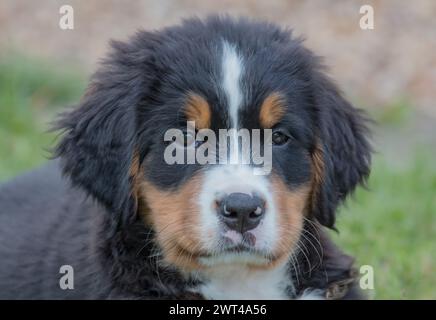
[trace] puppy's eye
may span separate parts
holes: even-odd
[[[194,143],[195,145],[195,134],[192,132],[186,132],[185,130],[183,137],[184,143],[184,147],[188,147],[193,145]]]
[[[185,147],[185,148],[192,145],[194,142],[195,144],[195,135],[191,132],[183,131],[182,134],[175,136],[173,136],[172,141],[174,141],[177,145],[181,147]]]
[[[173,139],[178,145],[185,148],[192,147],[194,146],[196,148],[204,142],[202,141],[196,141],[196,136],[194,132],[188,131],[183,131],[183,135],[182,139]],[[207,141],[207,139],[204,140]]]
[[[283,133],[279,131],[277,131],[272,134],[272,143],[275,145],[282,145],[286,143],[289,139],[289,137]]]

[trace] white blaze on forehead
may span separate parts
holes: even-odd
[[[242,58],[238,53],[235,46],[223,40],[222,67],[222,86],[227,98],[228,110],[229,117],[231,127],[237,129],[239,124],[238,113],[242,100],[242,96],[240,82],[243,66]],[[230,152],[230,163],[235,164],[240,161],[239,157],[240,153],[239,147],[238,136],[235,130],[231,132],[232,146]]]
[[[235,46],[223,40],[222,68],[223,84],[223,88],[227,97],[229,112],[230,119],[232,127],[237,128],[238,126],[238,112],[242,99],[240,84],[240,79],[242,71],[242,60],[241,56],[237,52]]]

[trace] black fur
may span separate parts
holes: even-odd
[[[181,92],[192,90],[203,94],[216,109],[212,122],[218,127],[227,127],[226,116],[222,111],[226,101],[208,75],[219,72],[214,62],[218,59],[217,42],[226,39],[234,42],[247,54],[256,52],[247,63],[244,82],[246,90],[253,93],[244,104],[243,115],[245,127],[254,128],[258,126],[251,115],[271,90],[285,91],[289,112],[283,126],[296,138],[286,149],[276,150],[274,169],[289,185],[300,185],[310,179],[310,157],[317,146],[321,148],[324,165],[324,176],[311,212],[312,222],[305,225],[305,233],[319,246],[300,240],[307,249],[306,256],[298,255],[300,269],[289,267],[289,277],[294,279],[297,289],[288,293],[293,299],[309,288],[324,289],[351,279],[343,298],[358,298],[351,259],[339,251],[326,236],[321,225],[334,229],[336,207],[368,176],[370,168],[370,150],[365,116],[346,101],[332,82],[325,76],[318,58],[300,45],[301,41],[292,39],[289,32],[268,24],[225,18],[212,17],[204,21],[192,19],[180,26],[153,33],[139,32],[127,43],[112,42],[113,51],[95,75],[79,107],[63,115],[57,126],[64,134],[54,154],[61,159],[53,161],[45,167],[0,186],[0,298],[114,298],[133,299],[156,298],[201,298],[186,291],[193,280],[185,280],[174,267],[164,266],[150,256],[159,248],[151,228],[146,225],[138,214],[138,208],[144,205],[135,193],[130,172],[134,155],[138,156],[142,165],[147,164],[147,178],[162,188],[176,188],[190,177],[197,166],[176,167],[167,165],[162,160],[163,146],[158,143],[166,129],[180,125]],[[75,267],[75,290],[59,289],[59,267],[65,263]]]
[[[324,180],[320,190],[317,210],[315,214],[320,222],[329,228],[333,228],[335,220],[335,212],[337,207],[358,184],[364,183],[370,172],[371,150],[368,140],[369,133],[367,127],[368,120],[361,110],[356,109],[344,99],[332,81],[320,72],[316,71],[314,77],[315,88],[314,92],[316,105],[320,106],[318,115],[319,121],[319,132],[321,139],[321,148],[324,160],[325,172]]]

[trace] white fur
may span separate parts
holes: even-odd
[[[264,217],[258,226],[254,229],[249,231],[256,237],[255,249],[268,251],[274,249],[278,239],[277,213],[270,184],[266,177],[253,174],[253,168],[246,166],[238,166],[228,165],[224,166],[218,165],[206,172],[199,197],[200,217],[200,226],[202,242],[203,242],[202,249],[210,251],[216,251],[219,249],[218,245],[222,236],[224,235],[214,204],[215,201],[220,194],[236,192],[247,193],[251,194],[255,192],[263,197],[266,201],[268,206]],[[241,256],[234,256],[236,264],[240,260]]]
[[[222,67],[222,86],[227,98],[228,110],[230,126],[235,129],[230,131],[230,137],[232,141],[230,153],[230,164],[238,164],[240,154],[237,130],[239,127],[239,119],[238,115],[242,100],[242,94],[240,84],[240,78],[243,70],[243,64],[242,57],[238,54],[235,46],[223,40]]]
[[[229,265],[222,265],[203,275],[205,282],[195,290],[199,292],[207,299],[221,300],[226,299],[237,299],[246,300],[251,299],[270,300],[275,299],[279,300],[288,299],[286,292],[286,288],[293,285],[286,277],[286,266],[282,265],[270,270],[265,270],[249,271],[245,267]]]
[[[325,290],[309,288],[307,289],[305,289],[301,295],[296,299],[300,300],[325,300],[324,291]]]
[[[197,292],[207,299],[216,300],[284,300],[290,299],[289,295],[295,295],[295,287],[289,276],[286,262],[272,269],[262,270],[249,270],[244,264],[236,265],[232,263],[235,254],[230,254],[213,258],[208,258],[208,262],[203,264],[210,263],[210,268],[200,273],[191,274],[203,283],[197,287],[190,289],[194,292]],[[306,288],[295,300],[325,300],[325,290],[314,288]],[[241,254],[246,263],[252,263],[253,256]]]
[[[243,63],[242,58],[237,52],[235,46],[230,44],[226,41],[223,41],[222,68],[223,83],[222,86],[227,97],[230,118],[232,127],[238,128],[238,114],[241,102],[242,102],[242,96],[240,84],[240,78],[242,73],[243,67]]]

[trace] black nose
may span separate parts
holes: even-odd
[[[219,201],[217,201],[218,211],[223,222],[231,229],[240,232],[241,234],[256,227],[263,217],[265,210],[265,201],[257,195],[252,196],[244,193],[231,193]]]

